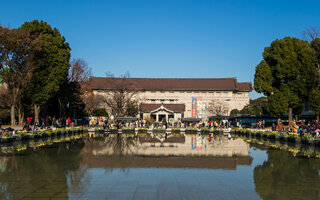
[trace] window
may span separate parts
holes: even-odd
[[[157,100],[155,99],[151,99],[151,102],[155,102]]]
[[[170,102],[174,102],[174,99],[169,99]]]

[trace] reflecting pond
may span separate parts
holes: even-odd
[[[223,136],[215,136],[210,142],[207,137],[193,136],[168,136],[158,135],[153,136],[147,135],[132,137],[125,137],[121,135],[112,135],[114,136],[90,138],[86,136],[75,138],[60,138],[54,141],[33,141],[26,144],[17,144],[0,148],[4,150],[0,158],[0,199],[159,199],[299,199],[320,199],[320,159],[300,157],[289,151],[271,148],[256,144],[250,144],[239,138],[228,139]]]

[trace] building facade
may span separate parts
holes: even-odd
[[[252,84],[249,82],[238,83],[236,78],[204,79],[191,79],[149,78],[128,78],[125,80],[128,88],[136,89],[135,98],[140,103],[139,110],[140,110],[139,117],[142,118],[153,118],[157,121],[161,121],[165,119],[167,121],[178,121],[182,118],[196,118],[207,119],[209,116],[216,115],[220,108],[220,115],[229,115],[231,110],[236,109],[240,110],[249,103],[249,98],[248,93],[252,91]],[[111,78],[91,77],[90,84],[94,94],[104,95],[108,95],[108,91],[112,90],[116,87],[113,83],[125,79],[117,78]]]

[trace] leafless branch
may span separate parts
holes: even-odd
[[[213,100],[209,103],[208,107],[208,111],[212,114],[216,116],[219,116],[228,115],[229,108],[228,104],[220,100]]]
[[[302,32],[302,35],[303,39],[308,41],[309,42],[310,42],[317,38],[320,38],[320,28],[314,27],[310,27],[312,28],[309,28]]]

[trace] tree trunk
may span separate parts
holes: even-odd
[[[64,114],[64,106],[61,99],[59,98],[58,97],[59,109],[59,119],[62,119],[64,115],[63,112]]]
[[[289,126],[291,126],[292,118],[292,109],[293,108],[289,107],[288,115],[289,119]]]
[[[316,114],[316,119],[319,123],[319,114]]]
[[[295,118],[296,123],[297,122],[299,117],[296,113]]]
[[[35,116],[34,122],[37,122],[39,125],[39,114],[40,106],[36,105],[37,104],[34,104],[34,108]]]
[[[24,121],[24,111],[23,113],[22,109],[18,109],[18,116],[19,120],[18,118],[19,124],[21,126],[22,126]]]
[[[44,105],[41,110],[42,114],[42,123],[46,123],[46,119],[47,115],[46,116],[47,112],[47,105]]]
[[[11,116],[11,126],[14,126],[15,124],[15,105],[12,105],[11,108],[10,112]]]

